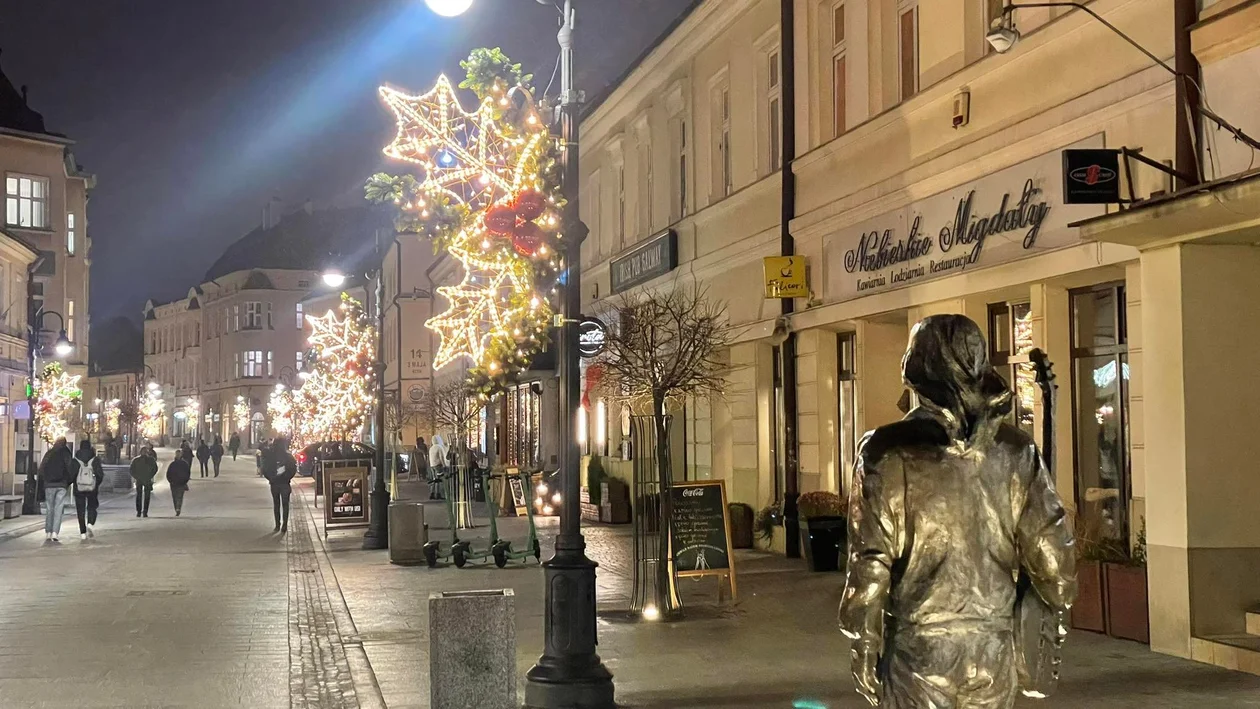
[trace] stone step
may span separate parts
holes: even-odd
[[[1260,609],[1257,609],[1246,612],[1246,632],[1251,635],[1255,635],[1260,636]]]

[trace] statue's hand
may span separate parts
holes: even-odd
[[[853,677],[858,691],[873,706],[879,706],[882,693],[882,684],[877,674],[878,654],[875,648],[860,642],[854,644],[851,655],[851,661]]]

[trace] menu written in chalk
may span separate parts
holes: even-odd
[[[721,481],[676,484],[669,490],[672,507],[671,532],[676,572],[681,575],[725,574],[731,567],[729,530],[727,522],[725,492]]]

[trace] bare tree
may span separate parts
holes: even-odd
[[[434,384],[425,394],[415,408],[415,415],[418,421],[435,432],[448,432],[455,439],[453,443],[461,455],[460,460],[463,461],[463,455],[469,435],[474,431],[484,405],[463,379],[455,379],[443,384]]]
[[[618,320],[609,330],[601,362],[605,372],[601,387],[613,397],[628,400],[633,408],[648,409],[653,418],[656,442],[655,458],[660,484],[660,560],[668,556],[668,526],[672,513],[669,491],[672,485],[668,446],[667,411],[671,402],[690,397],[701,397],[722,393],[726,366],[721,358],[730,341],[724,305],[707,299],[706,290],[697,284],[664,291],[651,291],[635,296],[623,296],[614,307]],[[670,599],[668,564],[658,564],[659,599]],[[674,608],[662,608],[669,614]]]

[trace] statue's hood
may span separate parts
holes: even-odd
[[[953,438],[971,442],[979,432],[996,430],[996,425],[1010,411],[1012,395],[1006,384],[990,364],[986,342],[978,325],[964,315],[936,315],[927,317],[914,326],[902,364],[903,382],[918,395],[922,406],[942,419]]]

